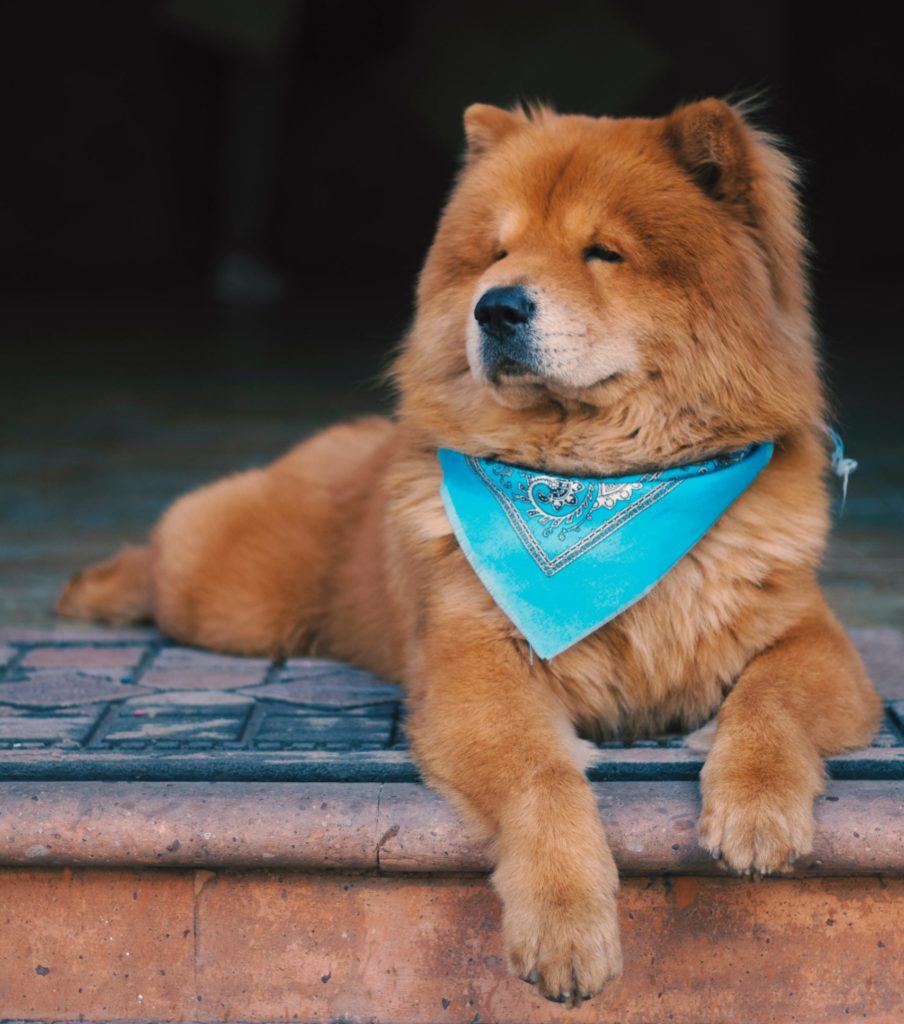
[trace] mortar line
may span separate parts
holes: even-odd
[[[375,827],[376,846],[375,853],[377,874],[382,874],[381,855],[381,848],[382,850],[380,827],[382,790],[385,783],[380,782],[378,786],[376,801],[376,816]]]

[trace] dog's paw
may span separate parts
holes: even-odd
[[[622,958],[614,891],[616,883],[602,886],[598,880],[599,889],[574,900],[560,898],[562,894],[527,895],[509,890],[504,896],[503,938],[510,968],[521,979],[536,985],[540,994],[550,1001],[575,1006],[599,993],[606,983],[622,971]]]
[[[791,871],[796,859],[812,851],[814,830],[813,799],[809,792],[781,794],[762,792],[745,798],[732,792],[730,787],[721,787],[720,791],[705,798],[698,828],[699,841],[713,856],[722,860],[727,868],[743,875],[763,875]]]
[[[745,734],[740,743],[718,738],[701,772],[702,811],[698,826],[699,842],[714,856],[722,859],[725,867],[740,874],[759,876],[790,871],[798,858],[812,852],[815,827],[813,802],[825,783],[822,759],[795,742],[758,744]]]

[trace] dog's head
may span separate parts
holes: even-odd
[[[542,107],[529,112],[476,105],[466,111],[467,158],[420,277],[416,320],[396,366],[403,419],[433,444],[564,471],[613,471],[689,458],[733,445],[776,438],[822,413],[807,296],[793,165],[771,137],[750,125],[743,107],[708,98],[660,119],[620,119],[559,116]]]

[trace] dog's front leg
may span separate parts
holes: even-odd
[[[882,705],[849,639],[817,593],[813,600],[814,608],[772,646],[749,662],[719,713],[715,740],[701,774],[703,806],[699,827],[700,842],[735,871],[748,875],[784,871],[812,848],[814,828],[813,801],[824,785],[823,757],[868,744],[878,725]]]
[[[546,999],[574,1004],[595,994],[622,968],[615,902],[618,879],[591,790],[579,765],[578,742],[560,704],[513,640],[479,623],[446,618],[426,630],[418,671],[422,682],[413,692],[408,730],[416,758],[428,781],[448,796],[481,835],[493,837],[496,866],[492,880],[503,901],[503,936],[510,968],[523,979],[536,983]]]

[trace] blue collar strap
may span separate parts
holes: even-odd
[[[602,626],[648,593],[754,480],[772,456],[773,444],[765,443],[699,464],[672,468],[650,474],[609,478],[569,477],[534,471],[441,448],[438,453],[443,475],[441,495],[459,545],[486,588],[540,657],[550,659]]]

